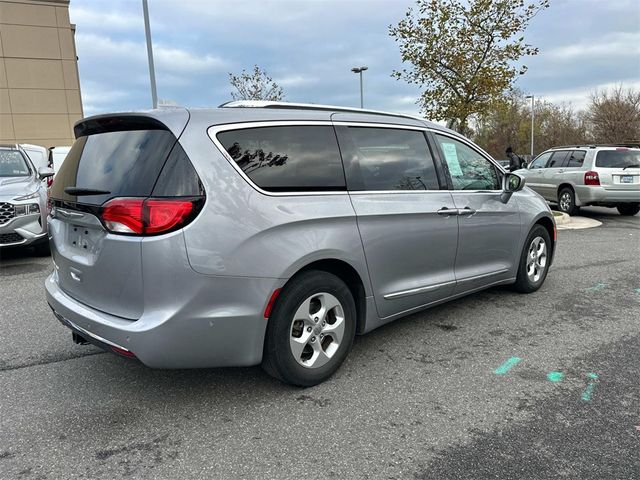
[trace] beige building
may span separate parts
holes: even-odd
[[[69,0],[0,0],[0,143],[30,143],[47,147],[73,144],[73,124],[83,116],[74,37],[75,27],[69,23]]]

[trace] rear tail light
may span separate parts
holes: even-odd
[[[135,354],[132,352],[126,349],[120,347],[112,346],[111,345],[111,350],[115,353],[122,356],[130,358],[135,358]]]
[[[587,171],[584,175],[584,184],[586,185],[595,186],[599,186],[600,184],[599,176],[597,172],[593,171]]]
[[[156,235],[170,232],[186,225],[195,217],[201,204],[201,199],[189,199],[179,198],[173,199],[143,198],[116,198],[109,201],[102,207],[101,216],[102,222],[109,231],[113,233],[136,235]]]

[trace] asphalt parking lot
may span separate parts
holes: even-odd
[[[319,386],[303,390],[278,383],[257,368],[177,371],[152,370],[89,346],[74,346],[68,331],[54,319],[46,303],[42,283],[51,268],[49,257],[36,257],[25,251],[3,252],[0,261],[0,469],[1,479],[136,478],[309,478],[432,479],[535,478],[625,479],[640,478],[640,216],[622,218],[612,209],[585,208],[581,214],[604,222],[596,229],[560,231],[557,258],[541,291],[522,296],[501,287],[414,315],[357,338],[351,356],[331,380]]]

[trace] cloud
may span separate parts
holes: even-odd
[[[173,99],[183,106],[214,106],[231,98],[227,72],[238,73],[256,64],[265,70],[284,88],[287,101],[359,106],[359,78],[349,70],[355,65],[367,65],[369,69],[364,75],[364,103],[367,108],[417,114],[420,108],[414,102],[421,96],[419,87],[390,77],[392,71],[403,67],[397,45],[388,35],[388,26],[400,20],[415,0],[307,1],[226,0],[204,1],[153,0],[149,3],[159,97]],[[536,17],[526,34],[526,41],[540,48],[540,55],[523,60],[530,70],[517,81],[520,88],[549,99],[570,100],[576,105],[583,105],[590,91],[599,86],[637,79],[640,36],[637,26],[637,0],[570,0],[554,2]],[[100,2],[93,0],[72,0],[71,19],[77,23],[76,43],[79,56],[80,75],[87,112],[91,109],[115,110],[150,107],[149,81],[142,11],[139,1],[119,0]]]
[[[640,31],[636,32],[620,32],[604,35],[596,41],[593,39],[581,42],[557,47],[546,51],[545,55],[549,60],[569,61],[592,60],[596,57],[605,57],[609,59],[616,57],[633,57],[638,64],[638,57],[640,54]]]

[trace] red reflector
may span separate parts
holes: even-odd
[[[599,186],[600,184],[599,176],[597,172],[593,171],[587,171],[584,175],[584,181],[585,185],[595,186]]]
[[[111,350],[115,353],[129,358],[135,358],[135,355],[131,352],[127,350],[115,346],[111,346]]]
[[[108,230],[115,233],[142,234],[157,234],[167,232],[182,224],[192,212],[194,206],[192,200],[170,199],[115,198],[106,203],[102,210],[102,219]]]
[[[268,319],[270,316],[273,307],[276,300],[278,296],[281,291],[281,288],[277,288],[279,289],[274,290],[268,302],[264,312],[264,318]]]

